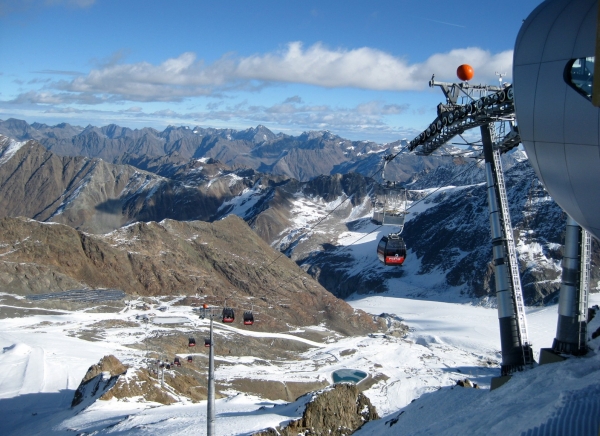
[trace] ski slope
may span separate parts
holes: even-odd
[[[570,383],[554,383],[554,364],[517,374],[515,388],[498,390],[491,393],[487,390],[491,377],[499,374],[499,340],[496,309],[472,305],[403,298],[388,293],[368,296],[356,296],[348,301],[351,305],[377,315],[383,312],[395,315],[411,328],[406,338],[380,335],[341,338],[325,343],[319,343],[287,333],[264,333],[215,324],[222,333],[248,335],[269,341],[273,338],[300,341],[312,347],[295,360],[271,362],[251,357],[216,356],[227,363],[216,373],[217,381],[243,376],[249,379],[287,382],[317,379],[331,381],[332,371],[348,368],[364,371],[379,381],[365,391],[383,419],[367,425],[359,434],[383,434],[385,422],[396,418],[400,409],[406,406],[404,429],[414,429],[414,434],[440,434],[433,424],[421,433],[418,428],[423,419],[415,405],[425,404],[429,411],[436,410],[436,422],[451,428],[451,421],[457,421],[455,434],[463,434],[470,420],[482,428],[502,429],[507,434],[515,434],[509,428],[526,430],[549,420],[562,404],[558,399],[576,396],[582,389],[596,389],[600,365],[596,356],[568,361],[558,374]],[[5,417],[0,422],[0,434],[56,435],[80,433],[111,434],[202,434],[206,426],[206,402],[192,403],[184,399],[172,406],[132,401],[100,401],[76,415],[69,407],[75,390],[88,367],[107,354],[114,354],[126,364],[139,365],[144,352],[130,347],[146,334],[144,327],[109,329],[103,341],[91,342],[77,337],[77,333],[91,324],[108,319],[133,320],[141,311],[129,310],[118,313],[65,312],[60,315],[38,315],[0,320],[0,366],[0,406]],[[217,401],[216,430],[219,435],[244,435],[300,417],[304,407],[302,402],[288,404],[229,391],[228,397]],[[556,306],[528,310],[528,323],[535,350],[551,345],[556,326]],[[521,405],[531,419],[504,413],[472,413],[473,408],[486,406],[489,412],[495,404],[505,404],[512,413]],[[485,388],[480,390],[449,388],[465,376]],[[172,316],[182,316],[192,308],[173,306],[169,309]],[[190,318],[198,328],[206,327],[206,321]],[[600,295],[592,295],[590,304],[600,304]],[[385,434],[393,434],[394,427],[387,426]],[[521,391],[530,397],[520,399]],[[544,387],[526,387],[536,383]]]

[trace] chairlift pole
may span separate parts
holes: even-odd
[[[145,340],[146,356],[145,354],[146,365],[149,365],[148,352],[148,320],[147,316],[143,321],[145,325]]]
[[[215,315],[220,310],[216,307],[209,307],[206,303],[203,307],[203,311],[201,317],[203,320],[208,315],[210,318],[209,341],[209,365],[208,370],[207,403],[207,436],[214,436],[215,432],[215,386],[214,363],[214,352],[213,319]],[[225,312],[227,305],[223,309],[223,316],[225,320]],[[231,315],[233,319],[233,313]]]
[[[165,356],[161,355],[162,368],[160,368],[161,372],[161,388],[164,389],[164,374],[165,368],[164,357]]]
[[[210,322],[210,331],[209,338],[210,342],[209,353],[208,385],[207,404],[207,436],[214,436],[215,426],[215,391],[214,368],[214,354],[213,331],[213,316],[214,318],[213,310],[209,310]]]

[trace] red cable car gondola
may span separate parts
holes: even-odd
[[[245,311],[243,315],[243,324],[246,325],[253,325],[254,321],[253,313],[250,311]]]
[[[176,366],[181,366],[180,358],[179,357],[175,357],[174,360],[173,365]]]
[[[406,258],[406,246],[403,240],[398,233],[392,233],[387,236],[383,236],[378,245],[377,252],[379,260],[386,265],[395,266],[401,266]]]
[[[193,357],[191,355],[187,357],[188,364],[189,362],[190,364],[193,360]]]
[[[222,316],[222,322],[225,323],[230,323],[234,322],[235,318],[234,310],[231,308],[226,307],[223,309]]]
[[[196,346],[196,342],[195,338],[191,337],[188,340],[188,345],[189,347],[193,347]]]
[[[211,343],[210,338],[204,338],[204,346],[206,347],[210,347],[211,345]]]

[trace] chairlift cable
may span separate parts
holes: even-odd
[[[407,211],[438,191],[444,187],[438,187],[433,191],[429,193],[421,199],[414,202],[406,208],[406,212]],[[447,182],[450,183],[463,174],[472,169],[480,162],[484,159],[479,159],[478,161],[474,162],[467,168],[453,177]],[[362,236],[350,244],[346,246],[339,251],[342,251],[351,246],[370,234],[384,226],[380,225],[370,232]]]
[[[349,199],[354,196],[349,196],[344,200],[324,217],[312,226],[309,230],[310,232],[319,225]],[[340,251],[343,251],[356,243],[383,226],[382,224],[348,245],[343,247]],[[476,165],[484,159],[479,159],[467,168],[450,179],[448,183],[450,183],[461,175],[470,170]],[[443,187],[439,187],[421,199],[413,203],[406,209],[407,211],[438,191]],[[390,162],[394,159],[401,153],[408,148],[408,144],[395,154],[385,156],[386,163]],[[267,269],[277,261],[277,260],[285,254],[282,252],[265,267],[260,267]],[[374,178],[378,173],[383,171],[385,167],[385,164],[370,177]],[[290,281],[293,281],[302,275],[307,273],[303,269],[303,272],[293,277]],[[275,290],[285,287],[281,283]],[[313,265],[308,264],[309,267]]]
[[[390,162],[394,159],[400,154],[404,151],[409,148],[409,144],[407,144],[399,150],[396,154],[392,154],[384,156],[385,163],[384,161],[384,163],[379,170],[378,170],[370,176],[369,177],[374,179],[378,174],[384,170],[386,163]]]

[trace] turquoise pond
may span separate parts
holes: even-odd
[[[346,382],[350,382],[356,384],[362,380],[367,377],[368,374],[362,371],[350,369],[342,369],[333,372],[332,377],[334,383]]]

